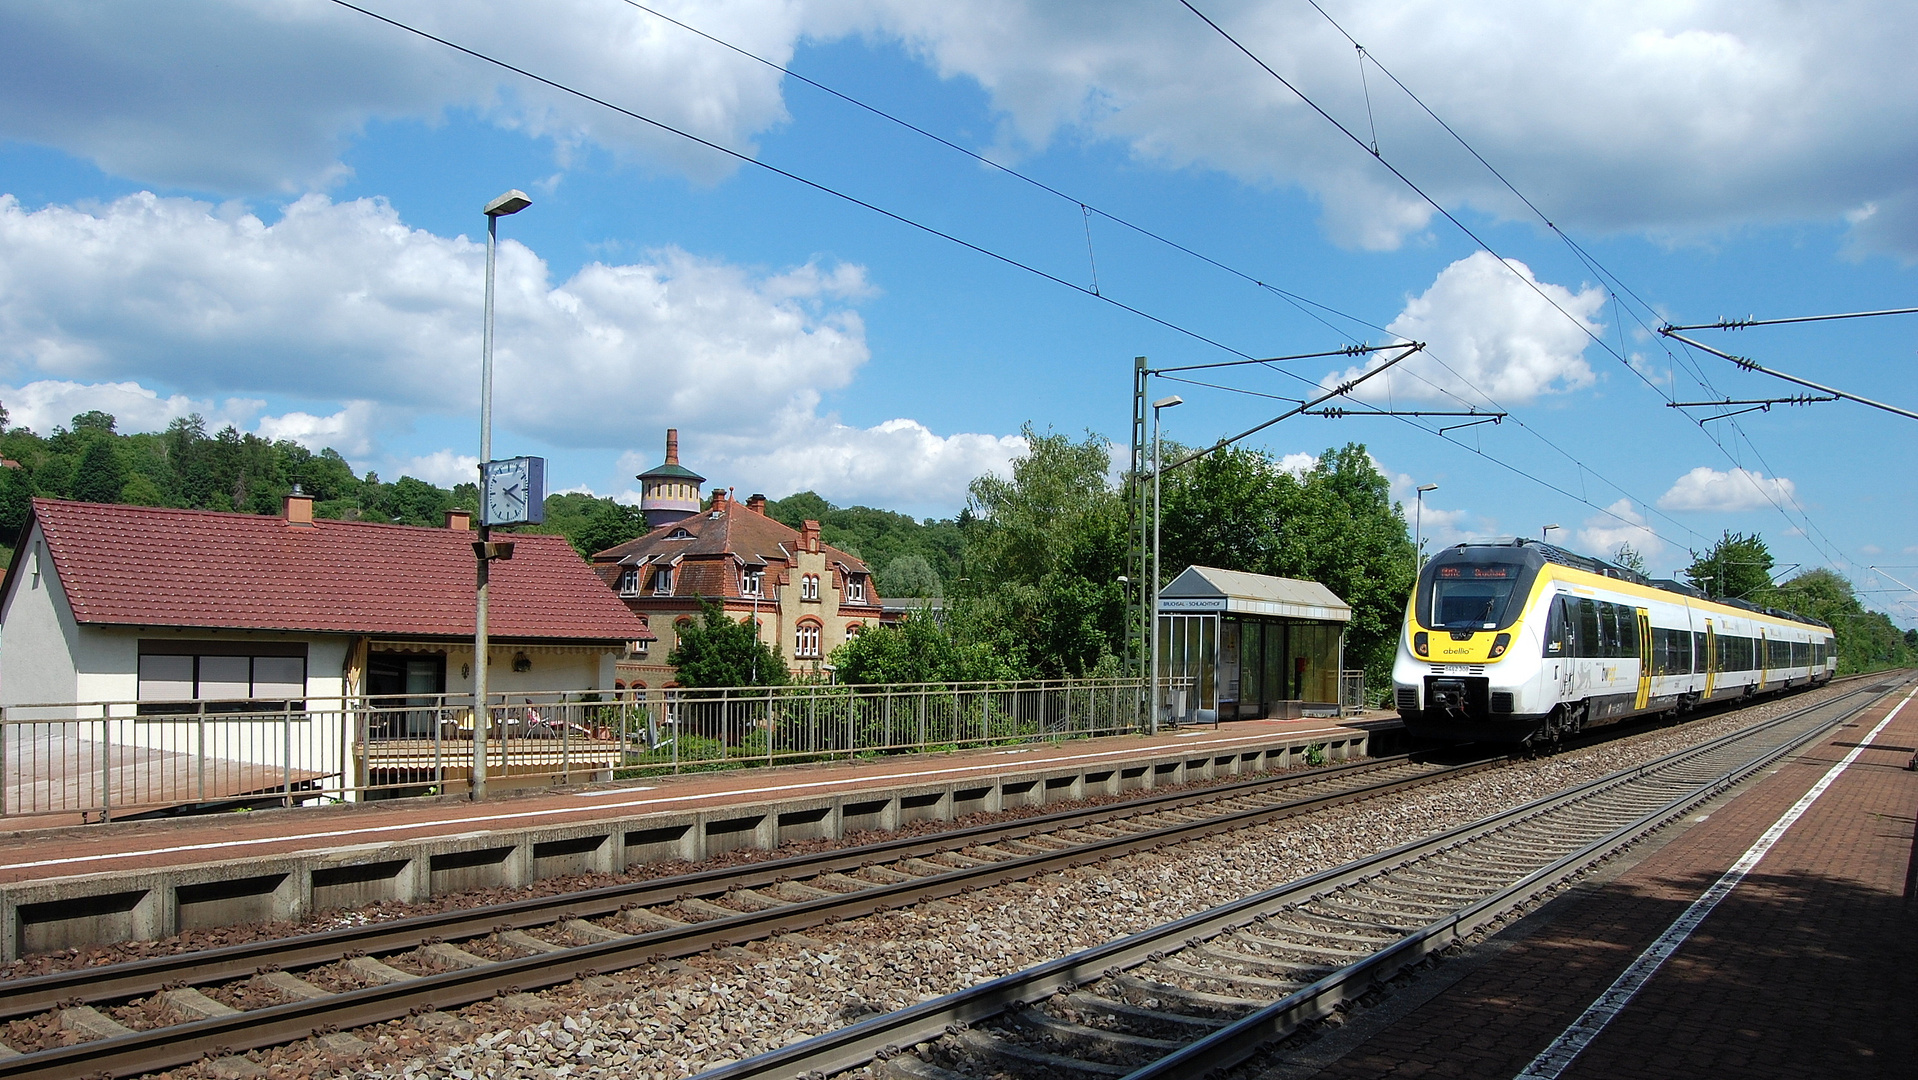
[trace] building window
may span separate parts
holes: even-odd
[[[741,577],[741,595],[748,597],[757,597],[763,595],[763,570],[756,570],[743,571]]]
[[[624,596],[637,596],[640,590],[640,570],[636,567],[629,567],[622,571],[618,584],[618,592]]]
[[[858,637],[863,631],[863,625],[855,622],[848,625],[845,632],[847,640],[850,641]]]
[[[674,571],[672,567],[662,567],[655,571],[654,580],[654,594],[669,596],[673,594],[673,585]]]
[[[801,599],[807,601],[815,601],[819,599],[819,575],[808,574],[801,577]]]
[[[865,602],[866,597],[865,580],[863,576],[849,576],[847,584],[847,598],[850,602],[859,603]]]
[[[667,539],[672,540],[684,540],[692,538],[692,534],[687,530],[683,528],[679,528],[669,535]]]
[[[266,710],[303,709],[306,692],[306,645],[299,644],[247,646],[221,642],[141,642],[137,674],[137,712],[143,716],[199,712],[248,712]]]
[[[818,623],[806,622],[798,625],[795,632],[795,656],[802,658],[816,658],[820,657],[820,627]]]

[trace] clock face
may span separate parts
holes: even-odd
[[[543,460],[534,458],[517,458],[485,463],[481,523],[487,525],[534,523],[543,520],[544,477]]]

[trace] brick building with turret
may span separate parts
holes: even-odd
[[[833,649],[881,621],[882,609],[870,570],[862,560],[822,542],[818,521],[807,520],[798,530],[766,515],[763,494],[737,502],[726,489],[713,488],[710,505],[702,507],[698,485],[705,479],[678,463],[677,431],[668,431],[666,462],[640,475],[643,511],[653,528],[643,536],[593,555],[594,572],[648,625],[657,639],[617,665],[622,685],[656,688],[673,684],[674,670],[665,662],[677,644],[679,627],[700,617],[700,597],[719,602],[730,617],[749,625],[757,621],[760,639],[777,651],[795,676],[822,672]]]

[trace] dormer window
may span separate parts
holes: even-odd
[[[763,570],[755,569],[741,572],[741,595],[749,597],[757,597],[763,595]]]
[[[619,593],[624,596],[637,596],[640,590],[640,579],[641,573],[638,567],[629,567],[622,572],[619,579],[618,588]]]
[[[669,596],[673,594],[674,576],[674,569],[670,567],[661,567],[655,572],[653,580],[655,595]]]
[[[866,597],[865,580],[863,576],[851,576],[848,580],[846,590],[848,601],[856,603],[863,603]]]
[[[683,528],[677,528],[666,538],[669,540],[683,540],[692,539],[692,534],[687,530]]]

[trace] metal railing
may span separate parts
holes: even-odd
[[[475,770],[472,696],[444,694],[292,701],[98,702],[0,706],[0,818],[63,817],[82,821],[169,812],[293,805],[467,792]],[[590,782],[635,776],[1131,733],[1148,727],[1148,693],[1138,679],[1011,682],[557,691],[492,696],[486,709],[488,785],[502,788]]]

